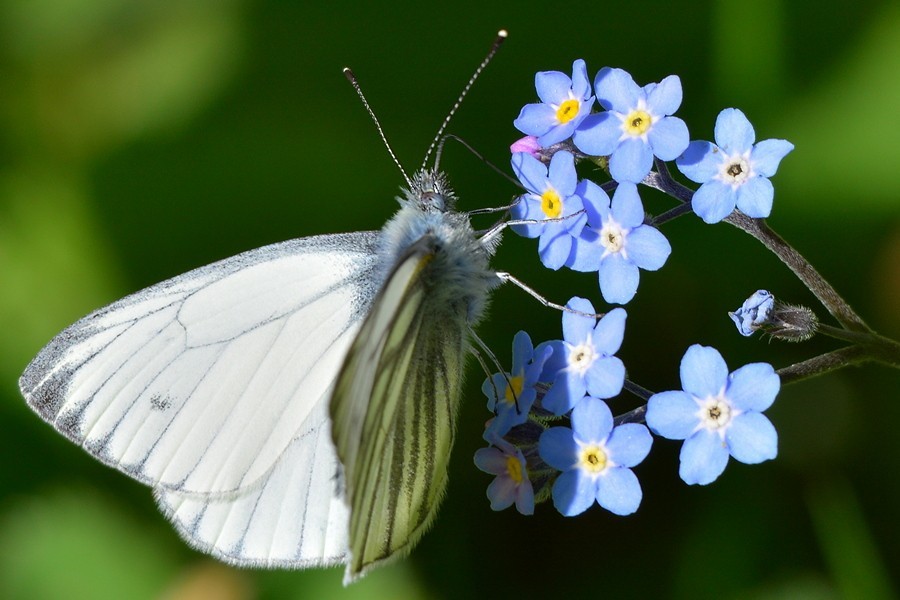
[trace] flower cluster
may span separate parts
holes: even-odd
[[[524,237],[537,238],[539,259],[548,268],[598,273],[600,296],[610,305],[626,305],[638,292],[640,272],[662,269],[673,249],[658,227],[675,217],[693,213],[707,223],[718,223],[736,210],[756,219],[771,214],[774,194],[770,178],[793,145],[781,139],[755,143],[755,130],[741,111],[731,108],[720,112],[715,127],[715,142],[690,141],[686,123],[674,115],[682,103],[681,80],[673,75],[641,87],[621,68],[601,68],[590,86],[585,62],[577,59],[570,75],[555,71],[538,73],[534,81],[540,102],[526,105],[513,123],[525,136],[511,145],[513,170],[525,191],[511,207],[508,226]],[[643,496],[635,470],[651,450],[653,436],[682,441],[679,474],[686,483],[706,485],[720,477],[730,458],[751,465],[777,456],[777,432],[763,412],[774,402],[782,381],[769,363],[752,363],[730,372],[721,354],[713,348],[694,344],[681,360],[681,390],[652,393],[626,379],[626,367],[616,355],[624,342],[626,310],[614,306],[599,315],[590,300],[576,297],[569,301],[562,314],[562,338],[534,345],[525,331],[514,336],[511,371],[489,375],[482,388],[493,416],[487,423],[483,437],[489,445],[475,454],[477,468],[495,476],[487,491],[492,509],[501,510],[514,505],[521,514],[533,514],[535,504],[550,500],[565,517],[580,514],[596,503],[617,516],[636,512]],[[815,316],[776,301],[770,292],[760,289],[730,316],[744,337],[760,330],[775,337],[797,339],[816,330]],[[657,188],[682,203],[659,215],[646,215],[638,185]],[[643,402],[616,417],[607,402],[629,392]],[[701,185],[694,192],[672,179],[663,163],[673,161],[684,176]],[[580,177],[579,162],[601,167],[609,177]]]

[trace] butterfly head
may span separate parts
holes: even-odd
[[[424,169],[419,171],[411,179],[409,189],[404,190],[404,198],[399,199],[402,204],[414,204],[421,210],[425,212],[434,211],[445,212],[455,209],[456,197],[449,185],[445,176],[442,172],[431,169]]]

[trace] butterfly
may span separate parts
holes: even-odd
[[[455,211],[456,198],[442,172],[424,168],[409,180],[398,211],[381,230],[305,237],[252,250],[156,284],[87,315],[54,337],[29,364],[18,382],[23,395],[38,415],[101,461],[152,487],[157,504],[188,544],[235,566],[303,568],[346,564],[345,584],[384,562],[408,553],[432,522],[445,489],[469,333],[483,315],[490,292],[501,281],[488,264],[498,237],[477,234],[466,215]]]

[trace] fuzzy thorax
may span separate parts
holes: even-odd
[[[405,197],[398,198],[401,208],[387,223],[381,233],[379,260],[385,278],[414,243],[427,236],[434,237],[434,255],[422,273],[423,283],[428,291],[428,310],[434,313],[433,318],[457,319],[463,316],[470,325],[476,324],[485,310],[488,292],[500,282],[488,263],[494,247],[482,243],[471,226],[468,217],[454,211],[456,198],[441,172],[422,170],[414,176],[409,190],[405,190]]]

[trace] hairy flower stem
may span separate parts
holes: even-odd
[[[778,257],[804,284],[841,325],[848,330],[862,332],[871,332],[871,330],[834,289],[809,263],[804,257],[772,230],[764,220],[751,218],[735,210],[725,221],[753,236]]]
[[[725,221],[754,237],[781,260],[819,300],[838,322],[847,330],[871,333],[871,329],[865,323],[833,288],[812,266],[804,257],[773,231],[763,219],[753,219],[735,210]],[[667,166],[663,161],[655,160],[656,171],[649,174],[642,183],[651,187],[658,189],[684,203],[689,205],[694,192],[672,178]]]
[[[824,354],[815,357],[777,370],[776,372],[780,377],[783,385],[797,382],[827,373],[845,367],[873,360],[872,356],[863,348],[859,346],[850,346]]]
[[[900,343],[872,332],[865,332],[851,331],[826,325],[818,324],[817,332],[827,336],[846,341],[866,350],[868,358],[900,369]]]

